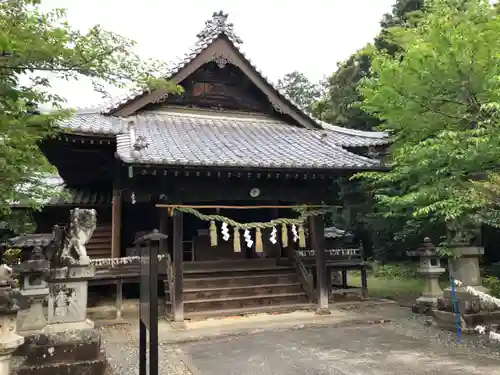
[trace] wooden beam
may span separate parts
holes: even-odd
[[[111,251],[111,255],[114,259],[120,257],[121,253],[121,211],[122,201],[121,192],[118,186],[113,188],[112,211],[112,232]]]
[[[183,208],[206,209],[237,209],[241,210],[256,209],[274,209],[276,213],[278,209],[306,208],[323,209],[329,208],[332,206],[320,205],[257,205],[253,206],[249,205],[244,206],[238,205],[187,205],[165,204],[156,204],[156,208]]]
[[[326,260],[324,233],[324,225],[323,216],[318,215],[309,217],[309,228],[311,244],[311,248],[315,250],[316,258],[316,270],[318,306],[317,314],[328,314],[330,313],[328,305],[328,284],[325,260]]]
[[[173,217],[173,246],[174,290],[172,301],[172,309],[175,322],[184,322],[184,307],[183,305],[184,301],[183,288],[184,284],[183,279],[183,213],[175,211]]]

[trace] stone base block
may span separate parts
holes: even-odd
[[[57,333],[62,332],[70,332],[79,331],[92,330],[95,326],[92,320],[87,319],[84,321],[79,322],[63,323],[56,323],[47,325],[43,328],[42,333],[47,334]]]
[[[48,334],[41,334],[30,338],[26,350],[26,359],[18,373],[20,375],[100,375],[104,374],[106,366],[106,362],[104,354],[101,350],[101,339],[98,333],[90,329],[83,331],[63,332]]]
[[[420,296],[422,297],[417,298],[416,303],[412,306],[412,310],[414,313],[421,314],[429,314],[432,310],[436,309],[438,302],[438,298],[434,297]]]
[[[477,325],[487,325],[500,323],[500,311],[486,311],[469,314],[460,314],[460,324],[462,332],[467,333],[472,333]],[[437,310],[433,310],[432,315],[436,321],[437,324],[440,328],[453,331],[456,330],[456,316],[453,312]]]
[[[459,298],[457,297],[456,304],[458,312],[462,315],[467,315],[480,313],[484,311],[491,311],[491,306],[481,301],[480,299],[469,294],[468,297],[470,298]],[[438,299],[437,306],[437,310],[450,312],[454,311],[453,303],[453,299],[446,296],[442,298]]]
[[[18,375],[91,375],[105,375],[107,362],[103,354],[97,359],[87,361],[71,362],[64,362],[45,364],[44,365],[22,366],[18,371]]]
[[[27,353],[26,364],[31,365],[37,365],[49,363],[74,361],[73,362],[93,360],[99,358],[100,354],[101,339],[98,333],[90,331],[85,332],[71,333],[63,333],[47,335],[40,335],[29,344],[29,350]]]
[[[474,296],[469,293],[466,289],[466,287],[458,287],[456,288],[455,289],[455,295],[457,300],[473,300],[478,298]],[[446,299],[452,299],[453,297],[451,286],[443,290],[443,297]],[[488,294],[490,294],[490,290],[482,286],[474,286],[473,288],[481,292]]]

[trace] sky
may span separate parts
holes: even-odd
[[[380,29],[379,22],[383,14],[390,12],[394,0],[312,0],[304,1],[266,0],[239,1],[235,0],[199,0],[181,1],[146,0],[43,0],[42,9],[67,8],[69,24],[83,31],[98,23],[104,28],[137,41],[137,52],[146,58],[153,58],[168,62],[186,53],[196,40],[196,34],[203,29],[205,21],[211,18],[213,12],[221,10],[229,14],[228,20],[234,24],[234,31],[243,41],[241,48],[257,67],[274,83],[284,74],[297,70],[302,72],[313,81],[318,81],[334,72],[338,62],[342,61],[374,38]],[[82,80],[78,82],[52,81],[52,87],[55,92],[66,98],[68,105],[72,107],[84,107],[99,106],[105,102],[99,94],[95,93],[89,83]],[[124,94],[114,90],[113,95]]]

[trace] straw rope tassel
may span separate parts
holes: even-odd
[[[284,248],[288,247],[288,229],[286,224],[282,224],[281,231],[282,243],[282,247]]]
[[[299,247],[301,248],[305,248],[306,246],[306,242],[304,228],[303,224],[300,224],[298,229],[299,235]]]
[[[217,228],[215,222],[216,221],[211,221],[210,224],[210,230],[209,228],[210,236],[210,242],[212,247],[216,247],[217,245]]]
[[[233,243],[233,248],[234,252],[241,252],[241,246],[239,229],[236,227],[234,228]]]
[[[255,251],[258,253],[262,253],[263,251],[262,235],[261,228],[256,228],[255,239]]]

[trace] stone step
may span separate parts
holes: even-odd
[[[271,275],[288,274],[294,272],[293,268],[286,266],[278,266],[274,265],[272,266],[262,266],[257,268],[247,267],[221,268],[206,269],[184,270],[184,278],[187,279],[191,278],[218,277],[227,276],[225,277],[239,276],[262,275]]]
[[[249,307],[234,309],[211,310],[198,312],[199,311],[191,312],[186,312],[184,315],[185,318],[191,320],[205,319],[209,317],[217,317],[219,318],[224,317],[243,316],[253,314],[261,314],[270,313],[274,314],[279,313],[286,313],[303,310],[315,310],[316,306],[315,304],[307,303],[292,303],[294,304],[271,305],[263,306]]]
[[[274,306],[288,304],[308,303],[307,296],[302,292],[298,292],[296,293],[286,293],[248,296],[242,297],[235,297],[215,299],[202,299],[191,301],[186,301],[184,304],[184,312],[198,312],[216,310],[238,309],[242,309],[250,307],[265,306]]]
[[[214,269],[237,268],[251,268],[268,267],[272,267],[276,266],[277,260],[276,258],[263,258],[261,259],[232,259],[224,260],[206,261],[188,262],[184,262],[183,266],[185,271],[196,270]],[[289,261],[285,258],[280,258],[278,263],[288,265]]]
[[[230,276],[232,275],[201,275],[201,277],[195,277],[192,275],[184,278],[184,288],[187,289],[212,288],[216,287],[247,286],[267,285],[274,284],[284,284],[297,281],[297,275],[292,269],[291,271],[266,274],[238,275]]]
[[[273,295],[293,293],[301,293],[303,290],[299,282],[295,283],[259,285],[238,286],[192,289],[185,289],[184,300],[185,302],[203,299],[217,299],[237,297],[245,297],[258,296]]]
[[[18,370],[17,375],[81,375],[85,374],[100,375],[104,375],[106,370],[106,360],[104,354],[100,354],[100,358],[86,361],[75,361],[77,362],[66,361],[62,362],[37,365],[22,365]]]

